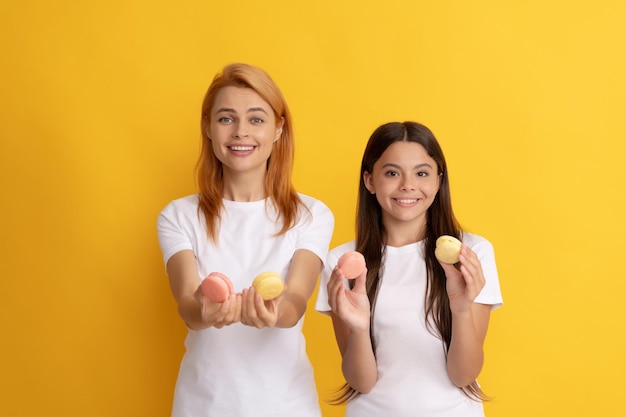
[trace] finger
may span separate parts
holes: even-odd
[[[257,304],[257,295],[260,299],[260,297],[252,287],[247,290],[245,302],[246,308],[246,315],[249,326],[250,325],[258,328],[259,322]]]
[[[242,298],[241,294],[236,294],[236,297],[234,302],[236,306],[235,309],[235,313],[233,319],[233,323],[239,322],[241,320],[242,312]]]
[[[343,279],[337,279],[332,281],[333,284],[329,283],[328,290],[329,298],[329,302],[331,309],[336,310],[338,305],[338,301],[341,297],[345,297],[345,285]]]
[[[481,269],[476,270],[471,267],[467,267],[464,265],[461,266],[461,271],[467,287],[473,294],[477,295],[484,286],[485,284],[485,280]]]
[[[335,278],[330,280],[327,286],[327,291],[328,289],[329,294],[334,293],[336,293],[338,287],[342,287],[343,285],[343,279],[339,279]]]
[[[228,300],[227,301],[229,305],[229,307],[227,313],[226,313],[223,321],[224,321],[226,325],[232,324],[235,319],[236,314],[239,307],[238,308],[237,301],[236,303],[237,298],[235,294],[231,294]]]
[[[453,279],[457,277],[460,275],[460,271],[452,264],[450,264],[439,261],[440,264],[443,269],[445,274],[448,279]]]
[[[329,290],[331,289],[327,289],[328,299],[328,304],[331,310],[335,311],[335,306],[336,306],[334,293]]]
[[[275,326],[277,319],[277,314],[276,309],[277,303],[276,299],[267,301],[262,300],[262,299],[259,295],[258,298],[261,304],[258,309],[259,325],[263,327],[271,327]]]
[[[479,281],[479,283],[484,280],[481,263],[478,257],[475,252],[468,247],[464,247],[460,256],[460,261],[463,268],[462,271],[465,277],[467,275],[466,279],[471,278]]]
[[[250,289],[246,288],[242,290],[241,303],[241,320],[242,324],[249,325],[250,325],[249,318],[249,312],[250,308],[249,303],[249,290]]]

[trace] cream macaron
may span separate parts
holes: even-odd
[[[442,262],[450,264],[454,264],[458,262],[461,248],[462,242],[456,238],[452,236],[446,235],[441,235],[436,241],[436,245],[435,254],[436,258]]]

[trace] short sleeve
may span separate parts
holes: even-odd
[[[477,255],[481,263],[481,265],[486,282],[484,287],[474,301],[477,303],[491,305],[493,310],[502,306],[503,302],[499,281],[498,271],[496,265],[494,249],[491,243],[487,240],[479,236],[473,235],[464,235],[463,239],[463,243],[470,247]]]
[[[330,209],[322,202],[306,196],[301,196],[309,210],[310,214],[307,225],[299,235],[296,245],[296,249],[305,249],[314,253],[325,263],[334,228],[334,217]],[[305,216],[309,215],[307,212]]]
[[[335,248],[329,252],[321,274],[321,277],[317,295],[315,307],[316,311],[320,312],[328,315],[331,310],[328,300],[328,295],[327,286],[333,270],[337,264],[339,259],[344,253],[355,250],[355,240],[344,244]]]
[[[158,238],[162,253],[164,264],[166,264],[173,255],[182,250],[193,249],[189,234],[184,229],[184,225],[183,216],[175,201],[166,206],[160,213],[157,219],[157,226]]]

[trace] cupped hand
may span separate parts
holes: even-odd
[[[241,294],[231,294],[227,300],[222,303],[215,303],[203,295],[199,286],[194,295],[200,306],[202,321],[209,327],[221,328],[240,321],[242,308]]]
[[[272,300],[263,300],[261,296],[255,291],[253,287],[243,290],[242,297],[242,302],[241,323],[245,325],[255,327],[259,329],[267,327],[273,327],[276,325],[278,318],[277,298]]]

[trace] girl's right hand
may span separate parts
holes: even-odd
[[[199,286],[194,295],[195,300],[199,303],[202,321],[209,327],[221,328],[240,321],[242,308],[242,298],[241,294],[231,294],[227,300],[222,303],[217,303],[212,301],[206,297],[204,297]]]
[[[365,286],[367,270],[355,279],[355,286],[350,290],[345,287],[345,277],[339,268],[335,266],[327,286],[329,304],[334,314],[341,319],[350,330],[355,331],[369,331],[370,323],[370,305]]]

